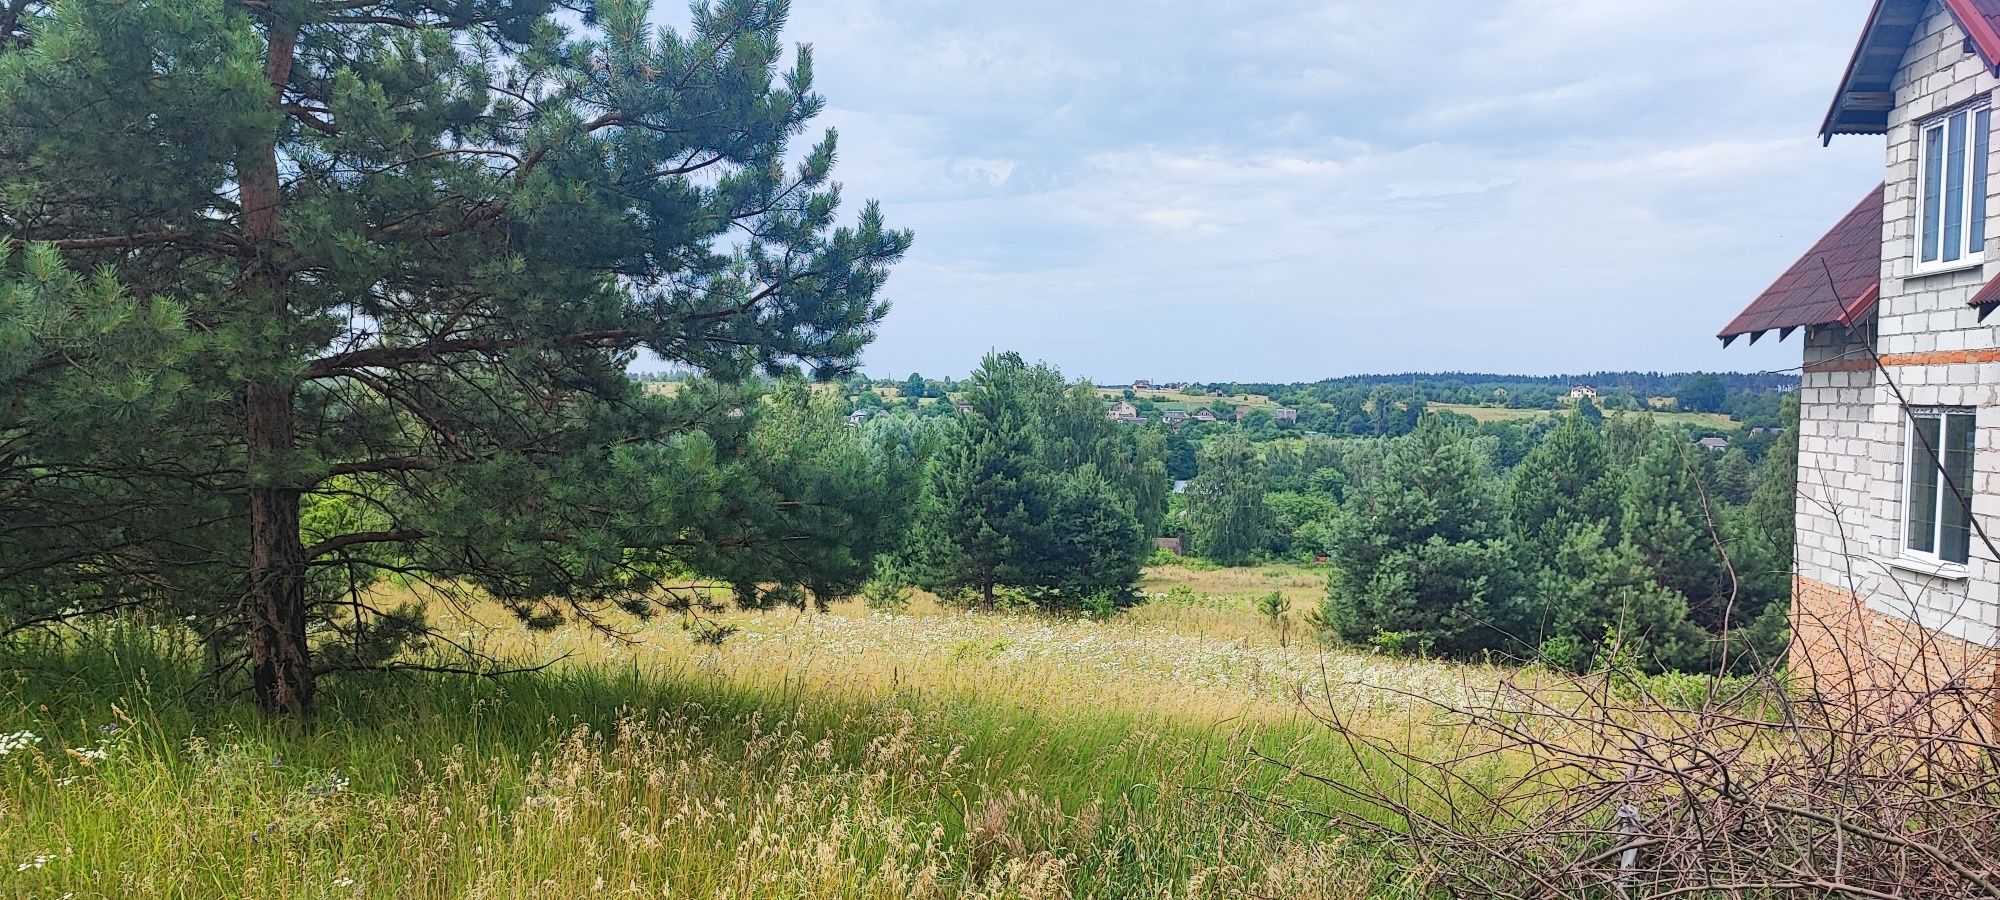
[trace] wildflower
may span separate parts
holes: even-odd
[[[24,872],[45,867],[54,857],[47,854],[37,854],[28,861],[17,864],[17,872]]]
[[[116,735],[122,731],[121,726],[114,722],[103,725],[99,728],[100,734],[107,736]]]
[[[357,883],[353,878],[344,876],[333,879],[332,885],[340,888],[351,887]]]
[[[4,756],[14,752],[25,750],[32,746],[41,742],[41,738],[29,731],[21,731],[0,735],[0,756]]]
[[[110,754],[107,748],[100,746],[99,747],[73,748],[71,752],[80,758],[87,761],[100,761],[107,760]]]
[[[343,792],[350,786],[350,781],[335,772],[329,772],[323,780],[307,785],[306,789],[308,793],[317,796],[325,796]]]

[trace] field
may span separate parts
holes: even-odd
[[[1429,403],[1427,409],[1447,411],[1470,417],[1480,422],[1503,422],[1541,419],[1556,413],[1546,410],[1479,406],[1464,404]],[[1697,427],[1728,430],[1736,428],[1739,424],[1725,415],[1709,413],[1693,413],[1655,410],[1643,413],[1661,424],[1689,425]]]
[[[1417,746],[1446,739],[1417,717],[1404,695],[1449,696],[1493,683],[1496,671],[1325,650],[1294,632],[1287,642],[1247,599],[1276,588],[1305,606],[1318,595],[1321,573],[1297,567],[1200,572],[1171,566],[1146,573],[1160,599],[1109,621],[956,611],[920,597],[901,613],[841,605],[829,613],[727,614],[720,621],[740,629],[719,647],[698,644],[675,622],[634,623],[620,639],[579,630],[530,635],[477,607],[446,622],[464,640],[526,662],[557,661],[548,670],[490,681],[426,673],[330,680],[318,719],[306,726],[264,723],[238,698],[212,698],[170,626],[126,627],[2,661],[0,734],[0,895],[44,897],[454,897],[1349,897],[1397,894],[1402,882],[1311,812],[1334,801],[1255,754],[1288,759],[1319,773],[1351,778],[1369,765],[1340,750],[1299,706],[1301,693]]]
[[[1220,401],[1236,406],[1272,409],[1278,408],[1278,403],[1267,396],[1248,394],[1226,395],[1211,394],[1191,395],[1177,390],[1157,389],[1134,390],[1135,398],[1152,400],[1160,410],[1192,410],[1209,407]],[[1111,402],[1123,398],[1124,388],[1099,388],[1099,393]]]

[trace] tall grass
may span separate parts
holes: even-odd
[[[918,897],[1358,897],[1397,892],[1398,881],[1316,816],[1246,798],[1283,796],[1307,808],[1330,800],[1251,756],[1250,749],[1300,762],[1320,776],[1357,765],[1303,718],[1240,708],[1222,717],[1154,704],[1037,694],[1033,679],[870,677],[852,686],[787,667],[759,674],[613,654],[497,681],[427,675],[367,676],[329,681],[310,723],[266,722],[240,698],[215,695],[194,654],[172,633],[124,625],[56,643],[0,648],[0,734],[33,733],[0,758],[0,895],[32,897],[480,898],[629,897],[831,898]],[[1078,679],[1053,679],[1043,689],[1078,691]]]

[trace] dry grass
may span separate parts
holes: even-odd
[[[206,689],[172,629],[128,629],[1,659],[15,674],[0,684],[0,732],[42,737],[0,757],[0,896],[354,898],[756,897],[760,898],[1377,897],[1400,883],[1319,820],[1243,801],[1278,795],[1306,805],[1332,803],[1328,794],[1255,759],[1252,749],[1335,772],[1355,766],[1298,707],[1303,693],[1407,747],[1448,746],[1455,736],[1424,721],[1408,697],[1464,697],[1498,681],[1497,671],[1336,651],[1296,638],[1287,647],[1244,599],[1277,588],[1304,606],[1321,591],[1320,572],[1299,567],[1204,572],[1170,567],[1147,572],[1148,590],[1186,586],[1203,599],[1193,604],[1152,604],[1110,621],[960,612],[923,598],[895,614],[844,603],[828,613],[732,613],[721,619],[739,630],[719,648],[697,644],[676,620],[626,624],[619,638],[577,630],[530,635],[488,607],[448,613],[455,636],[519,661],[562,660],[551,671],[494,682],[437,676],[351,679],[329,685],[321,718],[310,729],[263,722],[237,702],[188,705]]]

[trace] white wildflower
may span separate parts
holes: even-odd
[[[14,752],[25,750],[41,742],[41,738],[31,732],[25,731],[14,732],[0,735],[0,756],[4,756]]]

